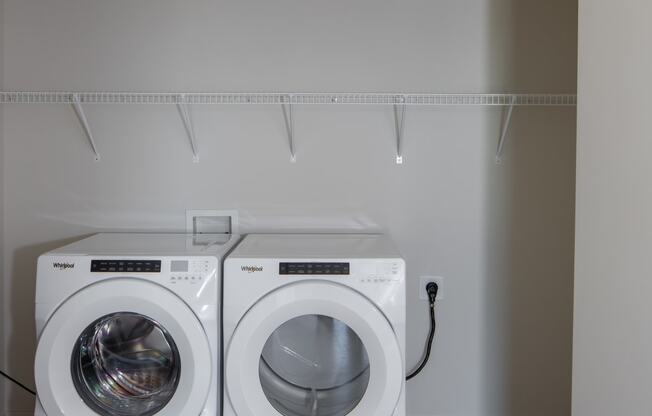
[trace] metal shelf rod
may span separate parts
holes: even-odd
[[[95,161],[100,161],[100,155],[97,147],[95,143],[94,138],[83,107],[80,102],[79,97],[73,95],[72,105],[75,112],[82,127],[91,147],[93,152],[95,155]]]
[[[77,102],[83,104],[180,104],[180,97],[184,97],[183,105],[215,104],[246,105],[250,104],[261,105],[292,105],[396,105],[421,106],[575,106],[577,102],[577,95],[567,94],[444,94],[406,93],[188,93],[94,92],[0,92],[0,104],[73,104]]]

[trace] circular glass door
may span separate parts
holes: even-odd
[[[396,334],[384,314],[372,303],[357,292],[337,283],[318,281],[305,281],[285,285],[269,293],[254,304],[238,321],[231,334],[229,310],[225,311],[224,318],[227,323],[225,337],[228,342],[225,357],[225,406],[231,406],[234,415],[245,416],[388,416],[395,414],[401,397],[404,377],[402,352]]]
[[[273,407],[283,416],[343,416],[349,414],[363,398],[369,384],[370,372],[369,358],[365,347],[358,335],[348,326],[340,320],[328,316],[315,314],[298,316],[285,322],[270,335],[265,344],[259,362],[259,376],[263,392]]]
[[[71,369],[73,384],[84,402],[100,416],[117,416],[155,415],[170,401],[178,386],[181,371],[179,354],[176,344],[166,329],[149,317],[135,313],[121,312],[101,317],[85,328],[76,341],[71,357]]]

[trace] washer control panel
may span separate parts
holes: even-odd
[[[110,274],[121,273],[148,275],[166,280],[172,284],[182,283],[189,284],[193,284],[202,282],[216,272],[216,269],[210,260],[203,258],[192,259],[184,258],[167,260],[147,259],[92,259],[90,267],[91,273],[108,273]]]
[[[208,260],[170,260],[170,266],[169,281],[173,284],[193,284],[200,283],[214,272]]]
[[[120,260],[104,259],[102,260],[91,260],[91,272],[94,273],[130,272],[143,273],[161,273],[161,260]]]

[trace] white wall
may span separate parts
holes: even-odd
[[[202,163],[194,164],[175,107],[97,106],[87,109],[103,160],[96,164],[71,110],[64,106],[11,106],[6,109],[5,223],[6,282],[4,326],[9,368],[19,377],[30,381],[35,340],[32,331],[35,258],[39,253],[80,236],[102,230],[182,230],[186,208],[234,208],[240,210],[244,231],[291,230],[381,230],[392,234],[409,263],[408,362],[415,363],[421,353],[427,327],[427,305],[416,301],[418,275],[444,275],[446,298],[438,307],[440,325],[432,364],[407,388],[410,415],[564,415],[570,412],[574,135],[574,109],[517,109],[504,166],[492,162],[499,130],[500,110],[479,108],[420,108],[408,110],[404,166],[394,165],[393,123],[390,108],[296,108],[297,163],[290,164],[280,108],[267,108],[193,107]],[[471,92],[498,91],[575,92],[576,10],[572,1],[505,0],[303,1],[191,1],[5,0],[5,81],[8,89],[284,91],[396,91]],[[28,410],[32,403],[15,391],[6,407]]]
[[[652,333],[650,325],[652,281],[650,277],[652,269],[650,250],[652,246],[652,194],[650,188],[652,144],[651,103],[648,96],[651,91],[652,55],[648,44],[652,34],[649,18],[652,14],[652,4],[647,0],[630,0],[618,2],[603,2],[581,0],[580,8],[578,142],[577,157],[577,199],[573,403],[574,416],[627,415],[651,415],[650,376],[652,372]]]

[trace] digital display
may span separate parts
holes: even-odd
[[[91,260],[91,272],[130,272],[153,273],[161,273],[161,261],[155,260]]]
[[[188,261],[182,260],[172,260],[171,263],[171,272],[188,272],[188,269],[189,265]]]
[[[350,263],[338,262],[337,263],[331,262],[305,262],[297,263],[284,262],[279,264],[279,274],[282,275],[350,275]]]

